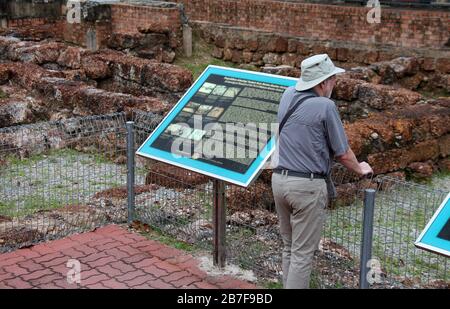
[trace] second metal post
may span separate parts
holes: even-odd
[[[221,180],[213,179],[213,231],[214,253],[214,265],[218,266],[222,268],[225,266],[226,255],[225,254],[226,247],[225,243],[226,221],[225,189],[225,183]]]
[[[135,185],[135,161],[134,163],[135,156],[134,145],[135,147],[134,136],[134,122],[129,120],[126,124],[127,132],[127,195],[128,217],[128,221],[127,219],[128,225],[132,223],[134,219],[135,199],[135,193],[134,189]]]
[[[362,238],[360,260],[360,289],[367,289],[369,286],[368,277],[368,273],[370,269],[369,262],[372,258],[372,244],[373,226],[373,222],[375,199],[375,195],[376,191],[373,189],[366,189],[364,193],[363,225]]]

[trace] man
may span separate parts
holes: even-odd
[[[335,67],[327,54],[319,54],[306,59],[301,64],[301,75],[295,87],[289,87],[282,96],[278,112],[279,132],[277,151],[278,156],[272,179],[272,187],[280,225],[280,230],[284,245],[282,262],[283,276],[283,287],[288,288],[308,288],[314,253],[318,248],[325,216],[325,210],[329,196],[333,197],[334,187],[329,178],[333,157],[350,170],[360,175],[373,173],[372,168],[365,162],[359,163],[350,147],[337,109],[330,97],[336,82],[336,75],[346,70]]]

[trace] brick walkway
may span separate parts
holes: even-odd
[[[191,256],[182,251],[167,246],[134,233],[115,225],[109,225],[92,232],[75,235],[62,239],[0,255],[0,288],[195,288],[256,288],[253,284],[227,276],[210,276],[198,268],[199,262]],[[81,265],[81,282],[71,284],[67,283],[67,272],[72,269],[67,267],[68,259],[77,259]]]

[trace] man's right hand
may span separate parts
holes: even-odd
[[[373,174],[373,170],[370,165],[366,162],[360,162],[359,165],[360,169],[360,173],[358,173],[362,176],[369,175],[369,174]]]
[[[347,168],[353,172],[361,176],[367,175],[371,173],[373,173],[373,171],[369,164],[365,162],[358,162],[356,157],[351,149],[352,148],[349,148],[346,153],[338,157],[337,156],[337,160]]]

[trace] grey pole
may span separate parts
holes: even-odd
[[[213,179],[213,192],[214,196],[213,213],[213,231],[214,253],[213,264],[222,268],[225,266],[225,262],[226,258],[225,253],[225,243],[226,221],[225,188],[225,184],[223,180]]]
[[[135,193],[134,189],[135,183],[135,169],[134,154],[135,156],[134,149],[134,123],[135,122],[131,121],[126,122],[127,132],[127,195],[128,217],[128,224],[132,223],[134,219],[135,201]]]
[[[373,224],[374,209],[375,199],[375,195],[376,191],[373,189],[365,189],[364,196],[363,224],[362,237],[361,251],[360,258],[360,289],[365,289],[369,288],[369,285],[367,275],[370,269],[371,268],[367,265],[371,258],[372,254],[372,246]]]

